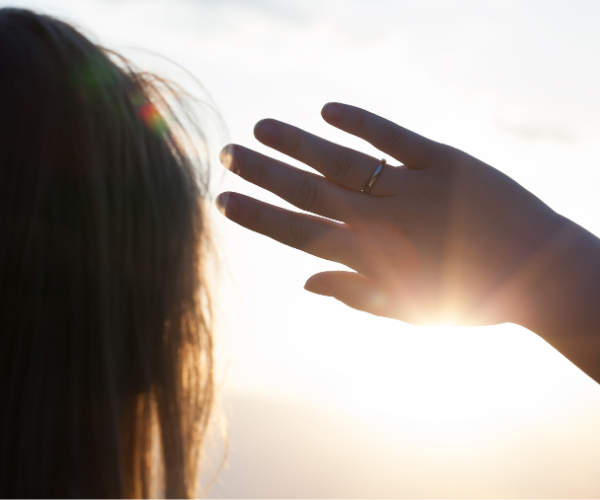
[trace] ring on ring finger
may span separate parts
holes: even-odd
[[[371,189],[377,180],[383,170],[383,169],[386,164],[386,160],[381,158],[380,162],[375,169],[373,173],[362,189],[361,192],[368,194]]]

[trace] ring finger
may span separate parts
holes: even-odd
[[[361,191],[379,164],[380,160],[360,152],[338,145],[292,126],[272,119],[267,119],[259,122],[255,128],[255,135],[257,139],[267,145],[310,166],[335,183],[355,191]],[[401,181],[401,177],[407,170],[387,165],[383,170],[379,178],[368,194],[376,196],[390,196],[396,194]]]

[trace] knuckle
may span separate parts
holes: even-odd
[[[464,163],[465,157],[464,153],[456,148],[442,143],[438,143],[435,149],[435,162],[439,164],[448,164],[454,167],[460,166],[460,164]]]
[[[258,207],[250,207],[243,211],[244,217],[244,225],[253,228],[258,226],[260,222],[261,214],[260,216],[260,211]]]
[[[295,220],[288,220],[283,224],[282,233],[286,244],[295,248],[302,250],[306,248],[310,239],[310,232],[307,226]]]
[[[288,153],[292,154],[296,153],[299,149],[302,141],[302,133],[297,129],[292,129],[289,138],[287,150]]]
[[[300,179],[294,185],[292,198],[294,205],[303,210],[309,211],[314,207],[317,197],[318,190],[317,183],[311,179]]]
[[[452,146],[442,143],[436,143],[436,148],[438,151],[440,155],[449,156],[454,157],[452,156],[456,156],[459,154],[459,150]]]
[[[260,182],[265,172],[265,165],[263,161],[259,161],[254,164],[253,169],[249,169],[249,173],[247,177],[247,180],[256,184]]]
[[[368,116],[366,112],[363,112],[360,117],[357,124],[357,129],[359,133],[363,132],[364,130],[365,125],[365,121],[367,117]]]
[[[351,166],[351,159],[350,155],[348,151],[343,151],[340,153],[335,153],[331,156],[326,169],[328,177],[335,181],[342,181],[349,171]]]
[[[386,125],[378,132],[378,145],[383,148],[390,148],[398,145],[402,139],[402,132],[398,127]]]

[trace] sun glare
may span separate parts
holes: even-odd
[[[314,296],[302,289],[307,278],[318,272],[344,268],[303,254],[229,223],[214,210],[214,218],[225,284],[214,302],[223,319],[215,341],[220,345],[219,388],[260,403],[248,416],[244,406],[233,418],[243,419],[242,431],[232,434],[232,458],[240,448],[242,458],[223,473],[224,497],[307,496],[378,496],[377,484],[393,484],[381,496],[472,496],[597,496],[600,435],[595,417],[600,414],[599,387],[535,334],[515,325],[457,328],[447,316],[431,327],[416,327],[354,311],[332,299]],[[285,121],[333,141],[381,158],[382,154],[363,141],[325,124],[318,112],[325,103],[333,100],[361,106],[433,139],[462,149],[513,177],[560,212],[600,231],[598,188],[592,188],[598,172],[598,74],[592,62],[598,32],[591,2],[458,2],[258,2],[131,1],[83,0],[14,0],[64,16],[91,30],[107,47],[138,47],[161,54],[184,66],[209,89],[231,133],[228,139],[302,168],[308,168],[256,142],[252,132],[255,123],[266,116]],[[315,420],[303,435],[292,432],[303,413],[275,413],[276,406],[284,401],[335,411],[335,424],[327,428]],[[213,160],[217,191],[237,191],[273,204],[286,205],[274,195],[222,170],[215,153]],[[376,458],[399,450],[406,455],[371,476],[362,476],[366,490],[329,489],[350,484]],[[359,420],[362,435],[341,438],[329,456],[322,452],[329,436],[348,422]],[[292,440],[309,442],[305,466],[317,464],[310,474],[297,464]],[[165,128],[152,108],[139,111],[157,134]],[[256,490],[234,488],[259,471]],[[346,442],[363,438],[378,448],[352,449]],[[320,490],[304,490],[320,472],[325,474]],[[273,430],[272,463],[268,459],[267,440],[257,438]],[[472,489],[471,471],[480,472],[481,489]],[[335,464],[355,460],[343,476]],[[504,450],[478,469],[479,463],[499,449]],[[396,29],[364,30],[392,24]],[[437,480],[447,488],[428,489]],[[282,490],[267,489],[278,481]],[[547,457],[552,442],[555,458]]]

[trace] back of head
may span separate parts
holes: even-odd
[[[163,495],[181,497],[194,496],[199,447],[212,399],[211,335],[207,317],[206,287],[201,273],[207,238],[199,176],[165,120],[167,105],[154,78],[138,71],[97,46],[68,24],[25,10],[0,8],[0,266],[0,497],[110,497]]]

